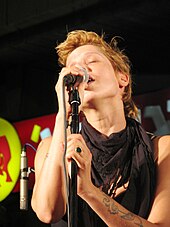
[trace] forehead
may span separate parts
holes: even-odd
[[[99,47],[92,45],[85,45],[83,46],[78,47],[70,53],[67,59],[67,60],[66,64],[68,65],[73,61],[77,59],[81,59],[80,60],[87,56],[95,54],[100,56],[104,56],[104,53],[103,55]]]

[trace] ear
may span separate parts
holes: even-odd
[[[117,76],[119,85],[120,88],[125,87],[129,84],[129,76],[126,74],[121,73],[119,72]]]

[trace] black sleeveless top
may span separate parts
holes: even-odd
[[[89,149],[92,153],[92,168],[91,175],[93,183],[96,187],[100,187],[103,192],[112,197],[123,206],[133,213],[138,215],[144,218],[148,217],[152,203],[154,193],[155,181],[155,166],[153,154],[152,142],[149,136],[142,127],[140,123],[133,119],[127,117],[127,125],[125,129],[117,133],[113,133],[108,137],[103,135],[90,125],[84,117],[82,124],[81,133]],[[85,227],[102,227],[107,226],[93,210],[78,196],[78,226]],[[116,197],[114,197],[117,188],[126,184],[128,182],[127,188],[123,193]]]

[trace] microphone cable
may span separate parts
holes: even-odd
[[[70,227],[70,214],[69,197],[69,178],[67,172],[65,157],[66,157],[67,145],[67,131],[68,123],[66,115],[66,105],[65,90],[66,86],[65,88],[65,82],[63,77],[62,90],[63,103],[64,119],[64,147],[63,164],[65,180],[66,192],[66,199],[67,213],[68,223],[68,227]]]

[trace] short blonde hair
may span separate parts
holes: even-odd
[[[124,108],[125,114],[126,117],[130,117],[137,118],[138,112],[138,110],[132,99],[132,80],[130,72],[130,62],[128,58],[117,46],[117,41],[115,37],[113,37],[110,43],[108,43],[104,40],[104,36],[103,34],[100,36],[94,32],[90,31],[80,30],[76,30],[68,33],[65,41],[59,44],[56,48],[56,49],[58,56],[58,61],[61,66],[65,66],[68,55],[75,49],[78,47],[85,45],[93,45],[99,47],[102,52],[110,61],[114,68],[115,72],[120,72],[129,76],[129,83],[125,89],[122,99],[124,104]]]

